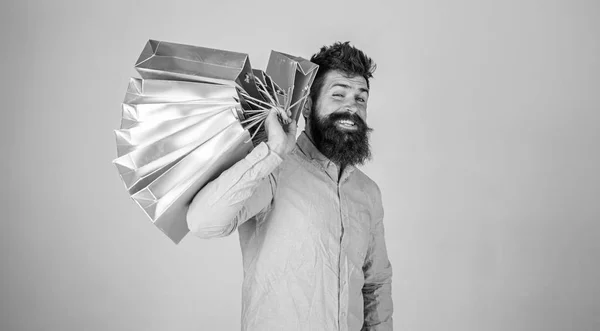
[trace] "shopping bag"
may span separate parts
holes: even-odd
[[[248,131],[243,129],[239,122],[234,122],[224,130],[220,132],[214,137],[196,148],[144,188],[132,195],[133,200],[141,207],[156,226],[160,229],[172,240],[177,243],[189,232],[186,217],[188,208],[194,196],[202,187],[215,178],[222,172],[246,156],[252,147]]]
[[[180,130],[167,135],[161,130],[148,133],[149,136],[153,134],[161,139],[144,143],[140,146],[128,146],[131,150],[114,160],[122,180],[131,194],[138,191],[141,186],[159,174],[168,169],[169,165],[183,157],[200,145],[214,137],[231,124],[239,122],[235,113],[227,110],[195,119],[197,122]],[[166,136],[160,138],[161,134]]]
[[[267,67],[266,72],[283,92],[291,89],[291,97],[288,102],[293,105],[290,109],[292,114],[292,118],[297,122],[305,102],[305,98],[309,95],[311,86],[318,70],[319,66],[303,58],[276,51],[272,51],[270,55]]]
[[[317,67],[302,59],[282,53],[273,52],[269,64],[277,79],[267,72],[252,68],[247,54],[194,46],[150,40],[146,44],[135,65],[141,77],[130,79],[121,109],[121,126],[115,132],[117,158],[113,161],[130,196],[144,211],[151,221],[175,243],[179,243],[188,231],[186,217],[188,207],[195,195],[205,185],[248,154],[258,144],[266,141],[264,121],[273,108],[282,113],[299,108],[307,97]]]
[[[136,63],[135,68],[144,79],[180,80],[189,81],[195,81],[237,86],[245,91],[254,98],[261,98],[256,85],[248,55],[247,54],[216,49],[154,40],[149,40]]]

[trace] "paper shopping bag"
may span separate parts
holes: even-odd
[[[242,89],[255,98],[260,97],[250,63],[249,58],[247,54],[216,49],[154,40],[149,40],[143,50],[135,65],[142,78],[149,79],[196,81],[218,84],[232,85]]]
[[[239,122],[235,122],[214,137],[195,149],[162,174],[146,187],[132,195],[133,200],[142,208],[150,219],[173,241],[177,243],[189,232],[186,219],[188,207],[196,193],[205,185],[248,154],[252,148],[249,132],[242,127]]]
[[[305,59],[280,52],[272,51],[269,60],[267,67],[266,72],[281,89],[285,91],[292,89],[292,96],[289,100],[290,104],[295,104],[291,109],[293,119],[297,122],[300,116],[301,110],[304,106],[305,100],[295,103],[310,93],[310,88],[316,75],[318,69],[317,65]]]
[[[117,139],[121,144],[121,150],[128,152],[113,161],[117,168],[123,182],[131,195],[145,186],[148,182],[159,176],[176,162],[196,148],[217,135],[231,125],[239,122],[235,112],[226,110],[206,116],[195,118],[196,122],[177,131],[170,128],[165,129],[176,131],[161,138],[163,132],[140,132],[158,140],[152,141],[145,141],[139,146],[133,145],[127,146],[122,131],[116,131]],[[130,140],[143,140],[143,137],[126,137]]]

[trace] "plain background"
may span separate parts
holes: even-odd
[[[496,330],[600,330],[600,26],[598,1],[511,0],[499,1],[301,1],[200,1],[3,1],[0,9],[1,39],[1,186],[0,275],[0,330],[239,330],[241,259],[237,233],[225,239],[206,241],[189,236],[177,247],[155,228],[129,198],[111,161],[116,157],[113,133],[120,123],[120,107],[133,66],[146,41],[150,38],[250,53],[252,65],[264,69],[271,49],[308,57],[323,45],[348,40],[375,59],[379,68],[373,81],[369,110],[374,160],[363,169],[380,184],[384,197],[389,252],[394,268],[395,330],[433,331]]]

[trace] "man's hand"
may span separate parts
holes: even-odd
[[[265,121],[265,127],[267,135],[267,144],[271,150],[278,154],[281,158],[289,153],[294,147],[296,140],[297,125],[295,121],[290,118],[291,114],[289,110],[286,112],[279,110],[281,109],[272,108],[269,113]]]

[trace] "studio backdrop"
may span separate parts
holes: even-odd
[[[204,240],[187,235],[177,246],[152,224],[131,199],[111,161],[118,156],[113,132],[121,122],[121,105],[138,56],[149,38],[247,53],[256,68],[265,68],[272,49],[308,58],[322,46],[346,40],[370,55],[378,65],[372,84],[368,110],[373,160],[361,168],[380,185],[383,197],[388,252],[394,269],[393,288],[395,330],[583,331],[600,330],[600,199],[600,30],[598,1],[491,1],[302,1],[12,1],[0,4],[1,131],[0,330],[13,331],[28,330],[238,330],[240,326],[242,266],[237,232],[227,238]]]

